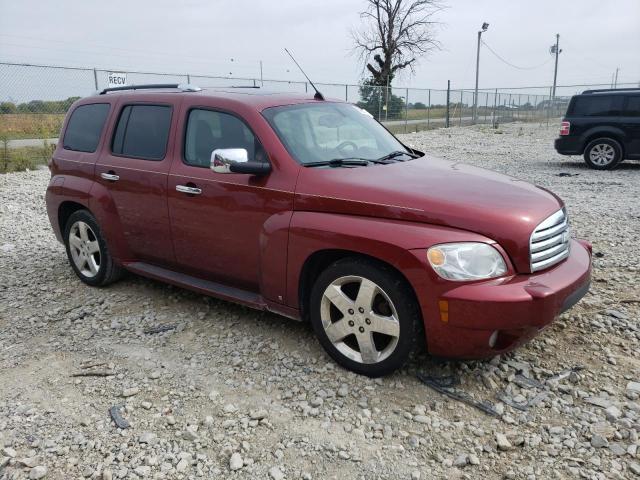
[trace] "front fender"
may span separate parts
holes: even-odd
[[[431,284],[439,282],[439,277],[430,269],[425,268],[424,260],[415,254],[415,249],[425,249],[437,243],[463,241],[495,242],[479,234],[445,227],[387,219],[326,213],[306,212],[294,212],[290,223],[287,277],[287,305],[296,308],[300,308],[298,294],[303,266],[308,258],[315,253],[322,250],[346,250],[376,258],[393,266],[403,274],[413,287],[421,304],[424,298],[423,293],[428,291]]]

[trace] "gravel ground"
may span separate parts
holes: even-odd
[[[308,326],[133,276],[104,289],[86,287],[73,275],[62,246],[56,242],[46,216],[43,196],[49,176],[45,170],[0,176],[0,479],[139,478],[391,479],[460,478],[510,478],[521,479],[574,478],[640,478],[640,247],[640,163],[624,163],[614,172],[589,171],[580,158],[558,157],[551,145],[557,129],[517,123],[494,130],[487,127],[444,129],[402,136],[407,143],[431,153],[508,173],[551,189],[566,200],[574,234],[592,241],[595,253],[592,292],[531,343],[510,354],[484,362],[444,362],[424,357],[390,377],[374,380],[352,374],[334,365],[315,340]],[[477,400],[491,401],[499,414],[497,418],[436,392],[415,379],[417,371],[459,377],[457,389]],[[115,405],[131,428],[117,429],[108,412]],[[534,399],[540,402],[523,411],[506,404]],[[504,402],[495,398],[504,389]]]

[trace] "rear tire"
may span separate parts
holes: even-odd
[[[321,345],[336,362],[352,372],[372,377],[384,376],[402,367],[410,356],[424,343],[421,314],[411,288],[399,274],[383,264],[359,258],[347,258],[335,262],[319,275],[312,289],[310,303],[310,316],[312,325]]]
[[[67,221],[64,232],[64,238],[67,255],[72,268],[81,281],[92,286],[104,286],[117,280],[122,276],[123,270],[113,260],[99,226],[92,214],[86,210],[78,210],[71,215]]]
[[[607,170],[614,169],[623,159],[623,152],[622,147],[618,141],[612,138],[604,137],[592,140],[586,147],[584,151],[584,159],[586,163],[590,168],[598,170]]]

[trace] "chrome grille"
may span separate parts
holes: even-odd
[[[568,257],[570,248],[570,240],[568,220],[564,209],[561,209],[546,219],[537,226],[530,238],[530,263],[532,272],[542,270],[558,263]]]

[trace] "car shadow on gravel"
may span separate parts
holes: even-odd
[[[256,310],[129,273],[125,279],[104,290],[110,297],[124,295],[137,298],[141,307],[163,314],[152,321],[162,324],[175,318],[176,323],[184,324],[182,330],[155,344],[164,350],[165,361],[174,356],[177,362],[186,357],[214,349],[216,357],[208,357],[203,361],[204,369],[198,374],[194,369],[191,373],[192,378],[206,378],[205,371],[215,371],[232,364],[236,355],[235,348],[245,348],[246,341],[267,346],[272,353],[253,358],[251,362],[260,362],[263,372],[280,368],[284,358],[298,358],[302,351],[304,357],[314,359],[312,363],[322,370],[325,364],[345,381],[370,382],[365,378],[351,373],[334,364],[317,341],[310,323],[295,321],[270,312]],[[530,369],[530,364],[523,360],[532,345],[528,345],[518,351],[487,360],[450,360],[431,356],[423,350],[415,356],[401,369],[381,380],[380,387],[389,388],[397,382],[410,387],[398,396],[414,404],[427,404],[432,409],[452,408],[458,412],[462,405],[476,418],[500,418],[506,402],[536,402],[543,389],[524,385],[514,386],[513,378]],[[227,344],[218,349],[216,345],[222,335],[227,336],[229,331],[233,331],[237,347]],[[154,342],[154,334],[141,337]],[[145,345],[134,341],[138,348]],[[129,352],[129,347],[124,348],[123,353]]]
[[[548,167],[564,169],[580,170],[585,172],[589,172],[598,175],[602,174],[605,175],[610,172],[621,171],[640,171],[640,161],[626,160],[621,163],[613,170],[600,171],[589,168],[582,160],[574,161],[559,160],[561,161],[537,162],[541,165],[544,165]]]
[[[293,320],[271,312],[257,310],[231,302],[204,295],[158,281],[133,274],[128,274],[123,280],[107,288],[111,291],[129,295],[133,293],[142,300],[147,300],[159,310],[169,305],[171,309],[166,313],[171,314],[173,309],[189,314],[193,313],[193,320],[182,333],[197,344],[191,346],[196,350],[203,347],[197,339],[202,335],[215,335],[219,327],[226,328],[232,326],[241,335],[258,336],[268,341],[276,342],[284,355],[304,350],[311,356],[316,357],[329,364],[334,364],[332,360],[321,347],[315,336],[310,322]],[[474,385],[477,380],[476,376],[468,373],[488,364],[488,360],[468,362],[444,359],[430,356],[423,347],[402,369],[388,377],[405,382],[417,381],[417,375],[425,372],[435,376],[447,376],[454,375],[460,377],[467,386]],[[207,308],[207,315],[197,318],[196,311]],[[159,298],[164,300],[163,305],[156,302]],[[334,365],[336,369],[343,370],[340,366]],[[186,333],[196,333],[195,337]],[[344,374],[351,375],[345,369]]]
[[[231,319],[235,322],[241,322],[246,320],[246,326],[252,326],[254,321],[259,321],[261,326],[260,334],[269,335],[271,329],[274,336],[280,336],[283,329],[289,334],[299,337],[306,334],[313,335],[312,327],[308,322],[298,321],[267,311],[254,309],[232,302],[205,295],[180,287],[173,286],[164,282],[151,279],[131,273],[127,273],[126,277],[116,284],[111,285],[108,289],[130,294],[132,290],[137,291],[142,298],[152,301],[157,300],[159,296],[172,306],[176,306],[181,310],[196,310],[206,307],[211,312],[218,314],[223,313],[227,319]],[[213,321],[206,316],[205,320]]]

